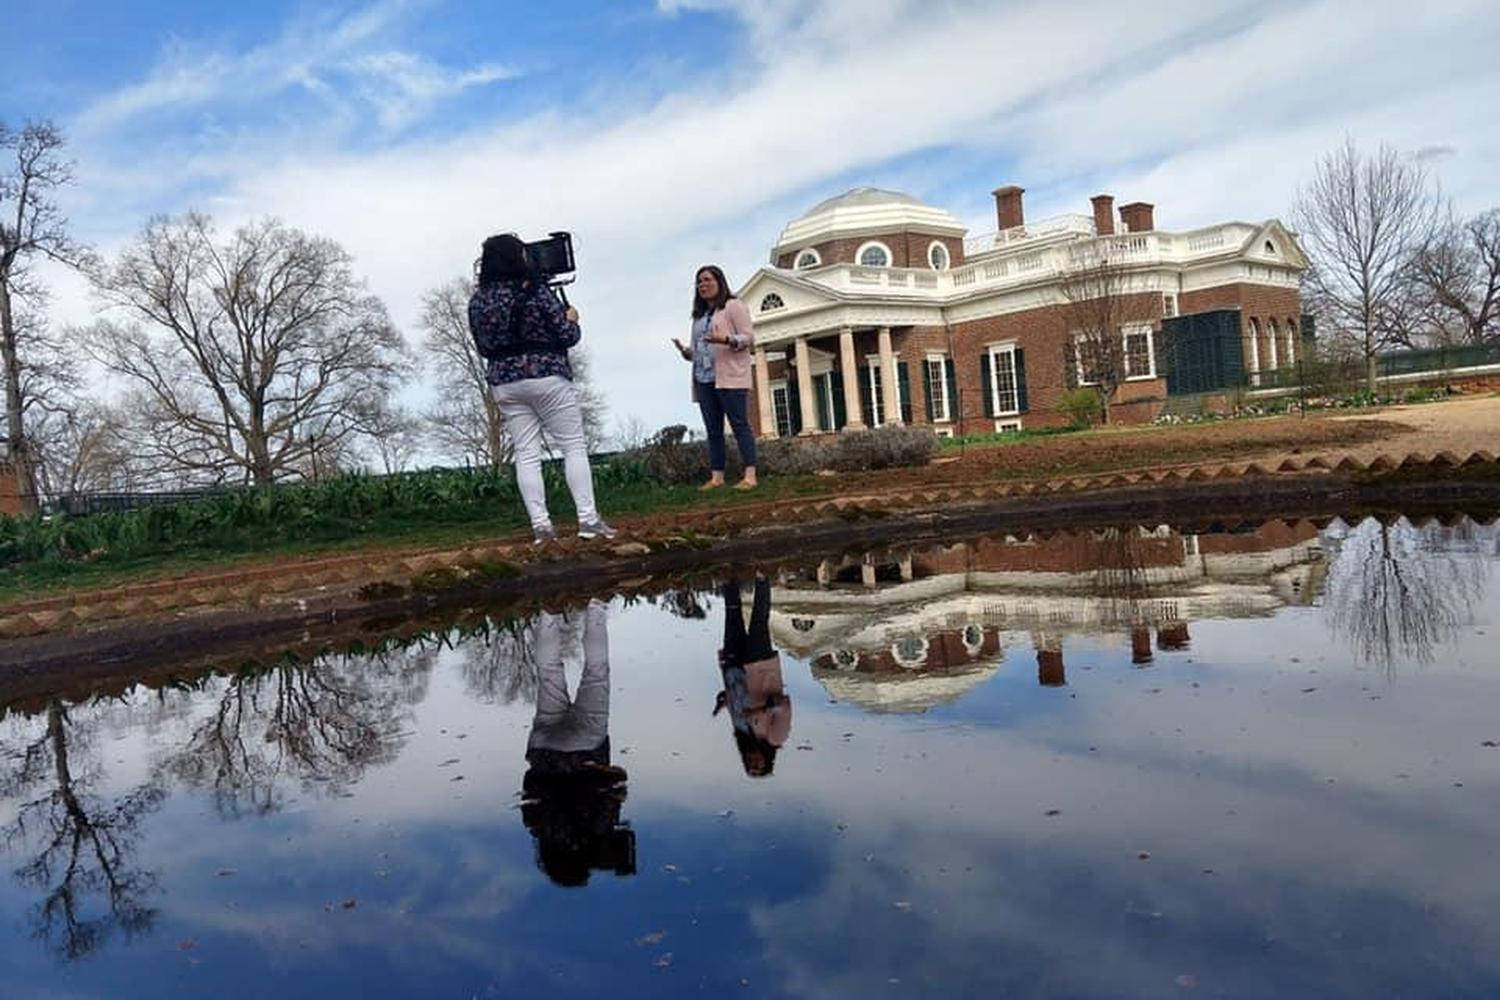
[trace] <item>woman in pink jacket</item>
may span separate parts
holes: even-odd
[[[755,439],[748,420],[748,398],[751,385],[751,353],[754,343],[753,325],[746,307],[732,293],[720,267],[707,264],[696,272],[690,344],[685,345],[675,337],[672,341],[685,360],[692,362],[692,391],[703,417],[708,443],[711,469],[710,478],[701,488],[706,490],[724,486],[726,462],[724,424],[726,417],[734,434],[744,467],[744,476],[735,488],[750,489],[757,485]]]

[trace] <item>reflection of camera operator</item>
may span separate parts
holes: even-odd
[[[570,699],[564,672],[559,618],[544,612],[535,623],[535,651],[538,670],[537,706],[526,755],[529,766],[523,780],[522,821],[536,839],[537,864],[557,885],[583,886],[593,870],[609,870],[624,876],[635,873],[635,832],[619,818],[626,795],[626,771],[610,763],[609,724],[609,673],[606,604],[591,600],[584,614],[583,638],[584,664],[576,695]]]
[[[556,536],[546,505],[541,468],[543,431],[563,456],[565,477],[579,516],[579,538],[612,537],[617,533],[597,514],[578,392],[573,382],[567,351],[581,340],[577,311],[564,305],[529,261],[526,245],[513,234],[492,236],[483,242],[477,288],[469,302],[468,319],[479,354],[487,360],[487,383],[504,419],[512,445],[517,483],[538,544],[554,540]]]

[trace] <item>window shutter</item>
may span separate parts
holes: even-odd
[[[832,398],[832,421],[834,430],[841,430],[847,422],[846,403],[844,388],[844,381],[840,372],[836,370],[831,372],[828,376]]]
[[[994,417],[994,402],[992,389],[991,358],[989,351],[984,351],[981,355],[981,392],[983,397],[985,417]]]
[[[911,390],[908,363],[901,359],[897,364],[897,378],[899,390],[899,410],[902,422],[908,425],[912,423]],[[929,423],[931,423],[930,403],[929,405]]]
[[[956,422],[961,420],[962,415],[956,377],[956,367],[952,357],[946,357],[943,362],[946,382],[949,408],[949,420]]]
[[[1024,361],[1024,350],[1018,346],[1013,352],[1015,371],[1017,402],[1018,410],[1024,413],[1029,409],[1025,366]]]
[[[800,434],[802,428],[798,372],[793,369],[789,373],[787,384],[788,414],[788,419],[792,435]]]

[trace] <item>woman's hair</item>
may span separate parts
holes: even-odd
[[[751,777],[767,777],[771,775],[778,748],[770,742],[736,728],[733,733],[745,773]]]
[[[711,264],[700,267],[695,273],[692,317],[698,318],[713,310],[721,309],[729,299],[736,298],[729,289],[729,284],[721,268],[716,265]],[[697,294],[697,281],[699,277],[705,271],[713,275],[718,285],[719,292],[713,301],[706,301]]]
[[[525,251],[525,244],[514,234],[493,235],[483,241],[478,271],[478,282],[481,286],[507,280],[525,279],[533,276]]]

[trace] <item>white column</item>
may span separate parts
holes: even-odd
[[[859,388],[859,372],[855,358],[852,328],[845,327],[840,329],[840,356],[846,408],[846,427],[850,429],[862,429],[865,425],[862,415]]]
[[[794,350],[798,383],[799,405],[801,421],[801,435],[810,435],[818,432],[813,394],[813,386],[810,368],[810,359],[806,337],[799,337],[795,339]]]
[[[886,326],[878,329],[878,339],[879,361],[882,375],[884,404],[883,423],[889,425],[900,425],[902,421],[901,415],[898,374],[896,360],[893,352],[890,329]]]
[[[1249,362],[1250,382],[1253,386],[1259,384],[1259,347],[1258,343],[1259,337],[1258,325],[1252,321],[1249,325],[1247,330],[1249,345]]]
[[[765,349],[758,346],[754,352],[754,376],[759,410],[761,434],[762,438],[773,439],[779,436],[771,394],[768,364]]]

